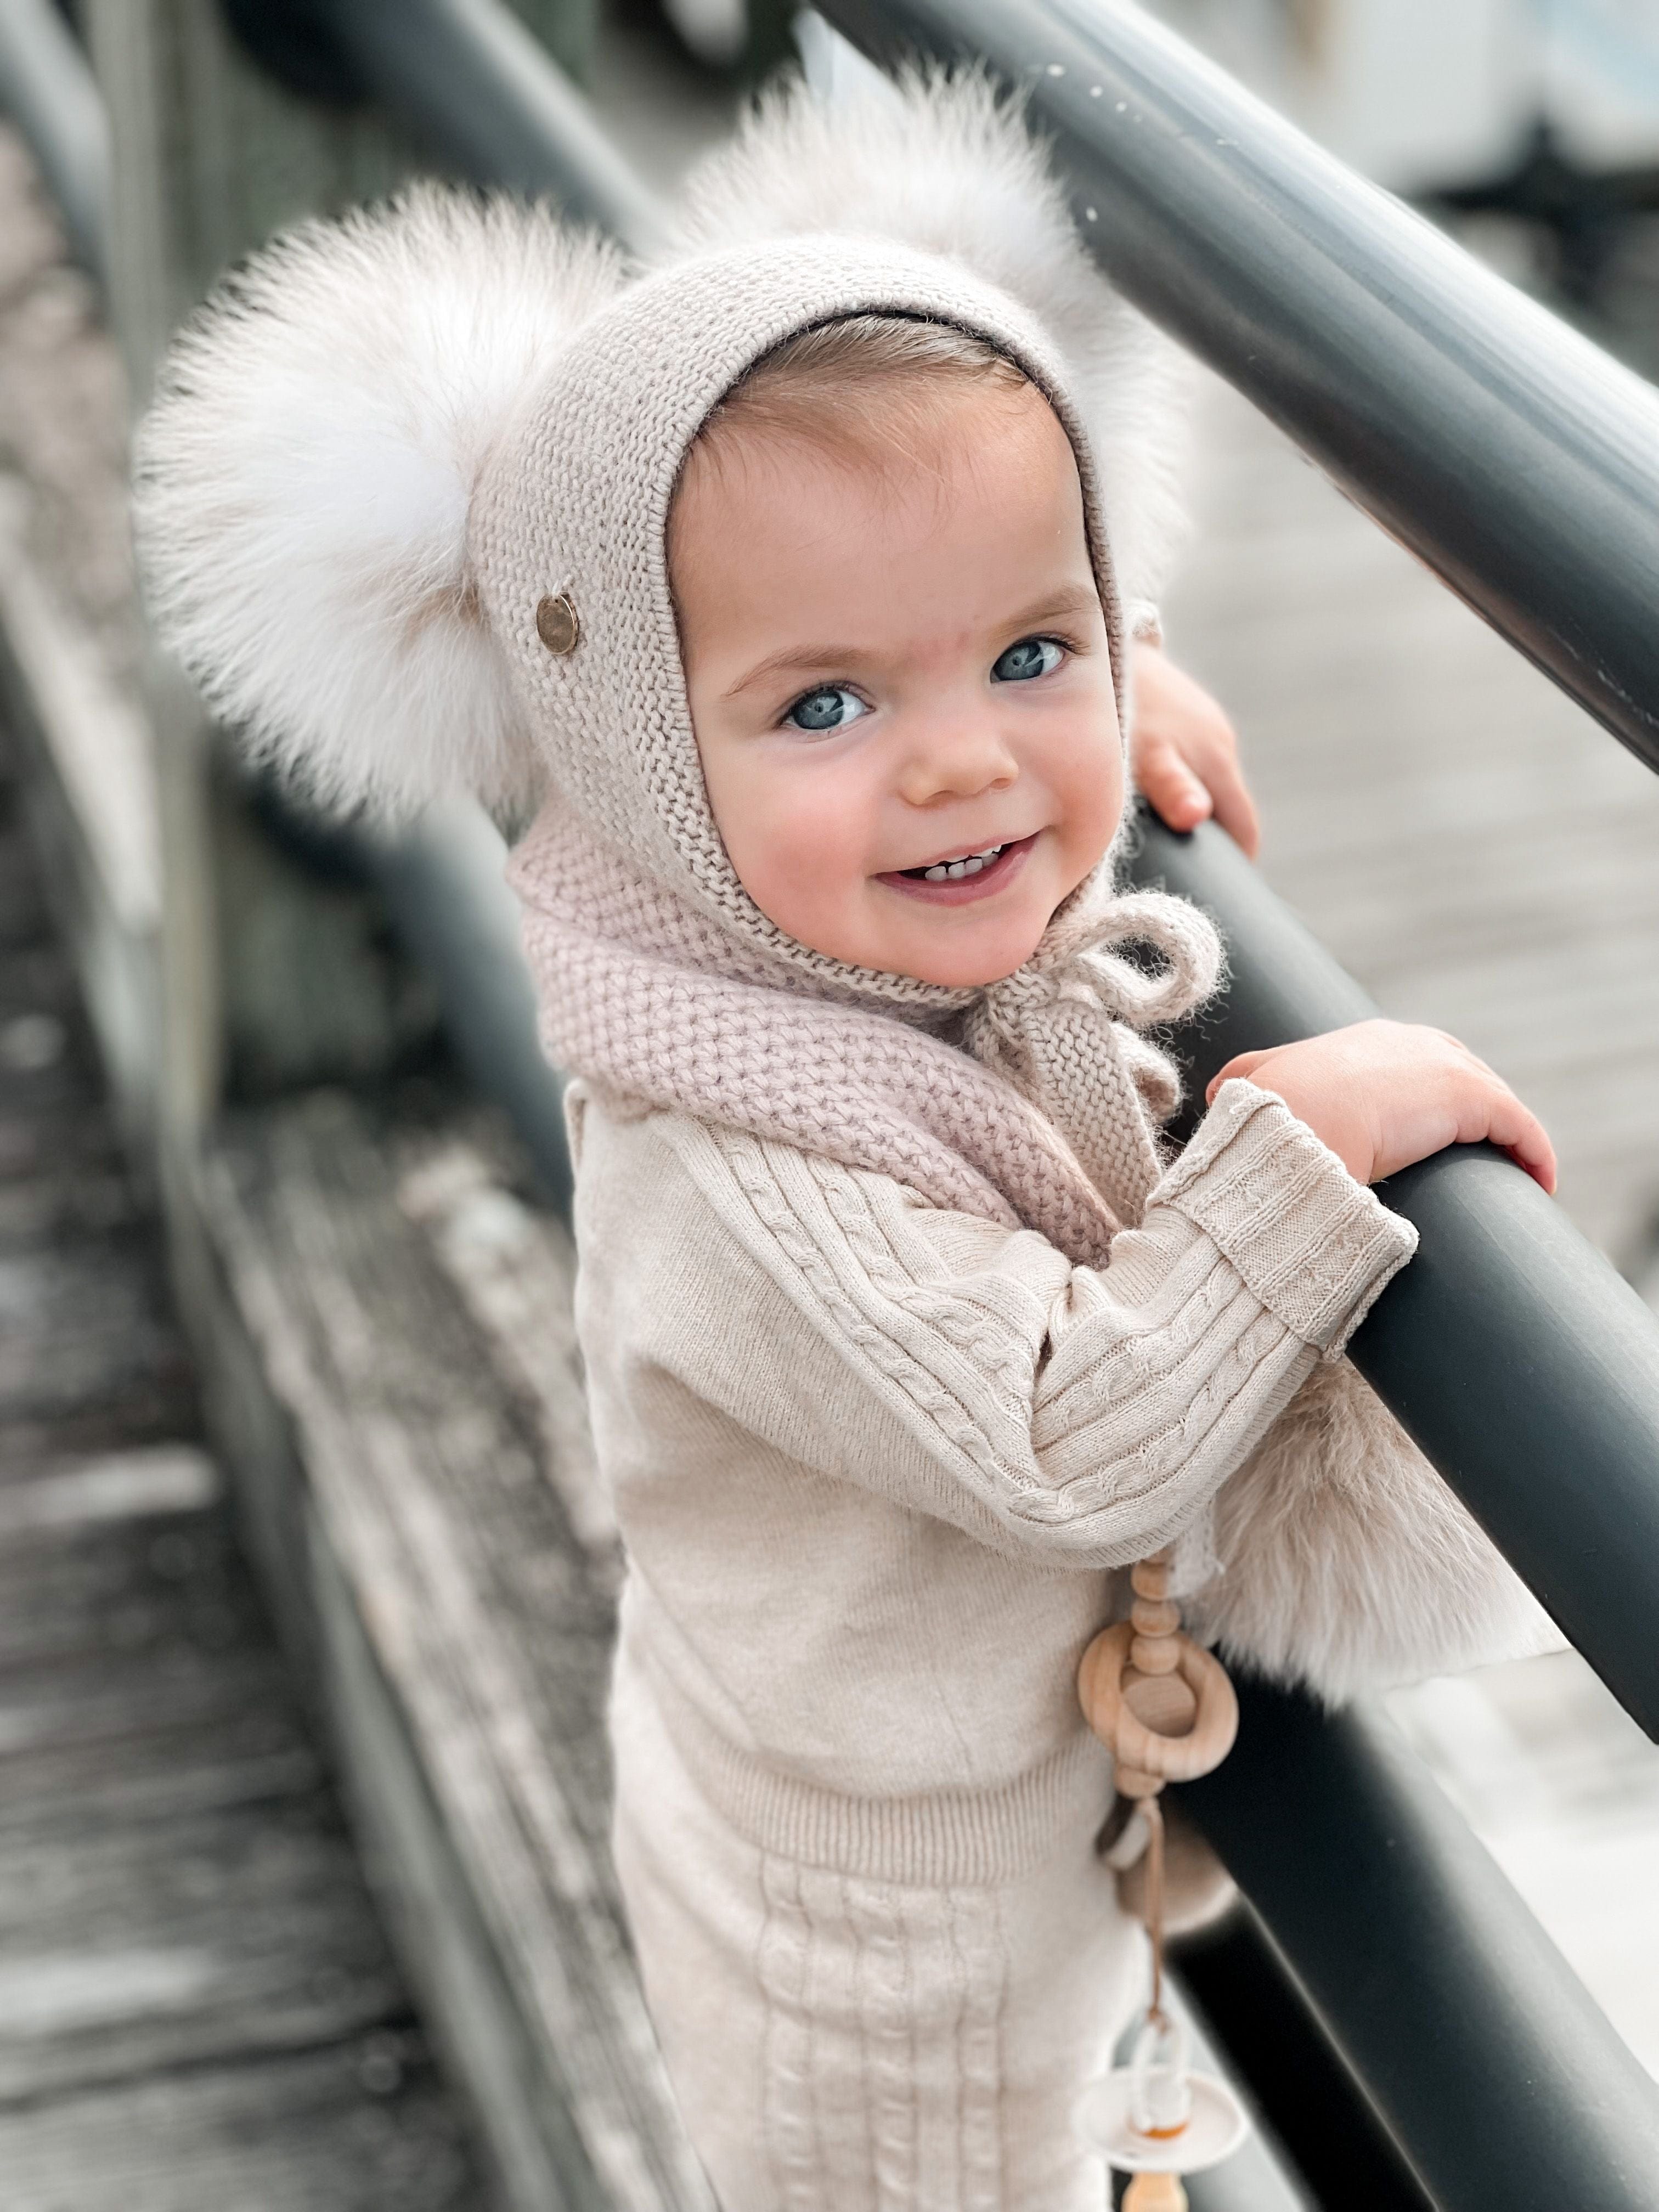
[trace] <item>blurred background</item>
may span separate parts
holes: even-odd
[[[404,1260],[465,1305],[525,1486],[547,1475],[558,1523],[531,1582],[523,1533],[489,1538],[510,1674],[529,1614],[587,1576],[582,1656],[536,1631],[550,1680],[601,1674],[610,1537],[572,1429],[570,1346],[544,1316],[568,1277],[545,1169],[484,1103],[397,876],[240,777],[146,645],[132,580],[124,491],[128,416],[171,324],[223,266],[294,216],[377,196],[410,170],[456,164],[317,63],[290,10],[196,0],[88,0],[48,11],[0,3],[0,2174],[7,2207],[483,2203],[489,2184],[381,1932],[387,1876],[310,1686],[284,1657],[241,1557],[252,1544],[265,1590],[286,1585],[225,1504],[203,1316],[234,1312],[261,1358],[272,1357],[281,1246],[296,1277],[321,1249],[356,1301],[308,1307],[312,1366],[343,1361],[342,1334],[389,1329],[390,1269],[338,1224],[396,1221]],[[1659,783],[1357,511],[1243,402],[1207,374],[1196,379],[1189,550],[1167,607],[1170,647],[1233,715],[1263,813],[1266,876],[1391,1013],[1454,1030],[1540,1110],[1562,1156],[1562,1205],[1621,1271],[1659,1305]],[[1328,147],[1645,375],[1659,375],[1659,8],[1653,0],[1162,0],[1164,20]],[[1659,2076],[1659,1753],[1570,1651],[1400,1693],[1393,1713],[1650,2071]],[[787,0],[517,0],[521,27],[562,64],[639,176],[663,192],[794,49]],[[95,67],[115,137],[118,198],[94,254],[43,184],[11,65],[41,11]],[[223,1115],[245,1147],[200,1202],[168,1191],[168,1127],[193,1142]],[[570,1752],[573,1830],[603,1838],[586,1739]],[[317,1160],[350,1127],[361,1164],[319,1200]],[[468,1545],[506,1508],[480,1495],[466,1504]],[[181,1261],[178,1220],[210,1224]]]

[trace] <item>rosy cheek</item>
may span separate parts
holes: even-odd
[[[767,779],[763,788],[751,787],[741,852],[732,855],[742,881],[770,918],[792,935],[810,935],[814,919],[833,912],[844,896],[848,870],[844,812],[831,793],[814,793],[811,779],[787,774],[775,783]]]

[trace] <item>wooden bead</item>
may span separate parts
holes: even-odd
[[[1188,1733],[1171,1736],[1146,1725],[1126,1696],[1125,1675],[1134,1632],[1131,1623],[1121,1622],[1095,1637],[1084,1656],[1078,1678],[1079,1700],[1088,1723],[1122,1767],[1168,1781],[1186,1781],[1212,1771],[1228,1753],[1237,1732],[1237,1705],[1231,1684],[1218,1662],[1185,1636],[1176,1638],[1178,1658],[1176,1673],[1196,1699],[1196,1710]],[[1163,1695],[1173,1677],[1132,1677],[1139,1696]]]
[[[1137,1563],[1131,1570],[1131,1584],[1136,1596],[1162,1601],[1167,1596],[1170,1569],[1166,1560],[1158,1558]]]
[[[1114,1784],[1119,1794],[1128,1798],[1140,1800],[1158,1796],[1165,1786],[1162,1776],[1151,1775],[1119,1763],[1114,1771]]]
[[[1121,2212],[1188,2212],[1188,2198],[1178,2177],[1143,2172],[1132,2177],[1121,2201]]]
[[[1126,1668],[1121,1684],[1124,1703],[1135,1717],[1161,1737],[1179,1738],[1188,1735],[1197,1721],[1198,1699],[1191,1685],[1177,1672],[1143,1675]],[[1175,1652],[1178,1666],[1179,1646]]]
[[[1177,1668],[1179,1657],[1179,1640],[1174,1637],[1148,1638],[1137,1635],[1131,1643],[1129,1656],[1131,1665],[1145,1675],[1156,1676],[1170,1674]]]
[[[1134,1627],[1145,1637],[1172,1637],[1179,1632],[1182,1617],[1179,1605],[1175,1601],[1137,1598],[1131,1609],[1130,1619]]]

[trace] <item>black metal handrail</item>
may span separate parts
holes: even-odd
[[[55,200],[76,259],[101,283],[106,283],[109,224],[110,157],[107,123],[95,83],[64,21],[50,0],[9,0],[0,9],[0,110],[15,118]]]
[[[1446,1151],[1389,1179],[1379,1194],[1419,1228],[1420,1249],[1356,1333],[1348,1349],[1358,1365],[1622,1703],[1654,1737],[1659,1727],[1659,1319],[1528,1176],[1484,1146]],[[1228,992],[1176,1038],[1196,1091],[1236,1053],[1316,1034],[1376,1013],[1375,1003],[1274,896],[1225,834],[1211,827],[1183,838],[1146,819],[1133,869],[1139,880],[1194,897],[1219,921],[1232,951]]]
[[[1123,291],[1279,422],[1378,521],[1652,767],[1659,757],[1659,394],[1395,201],[1355,175],[1139,9],[1111,0],[821,0],[825,16],[871,54],[985,58],[1029,95],[1059,153],[1084,238]]]
[[[1250,1724],[1245,1745],[1195,1800],[1271,1932],[1269,1971],[1282,1975],[1289,2001],[1303,2007],[1310,2034],[1328,2038],[1338,2057],[1364,2076],[1365,2093],[1445,2207],[1488,2212],[1498,2174],[1506,2212],[1553,2212],[1563,2198],[1558,2176],[1570,2173],[1577,2201],[1615,2212],[1635,2212],[1650,2201],[1659,2166],[1659,2100],[1607,2025],[1565,1973],[1553,1948],[1493,1868],[1469,1856],[1477,1848],[1410,1761],[1382,1757],[1366,1723],[1323,1720],[1300,1700],[1247,1686]],[[1401,1309],[1398,1285],[1379,1305],[1359,1345],[1359,1356],[1393,1406],[1428,1443],[1450,1480],[1481,1510],[1562,1618],[1580,1623],[1580,1635],[1630,1705],[1652,1725],[1659,1709],[1644,1656],[1652,1638],[1631,1635],[1642,1586],[1659,1570],[1659,1546],[1652,1543],[1651,1470],[1659,1462],[1659,1426],[1646,1388],[1659,1368],[1659,1336],[1553,1211],[1547,1231],[1522,1180],[1504,1164],[1451,1156],[1437,1164],[1401,1201],[1423,1221],[1425,1251],[1401,1282],[1429,1280],[1428,1310]],[[512,181],[524,188],[551,190],[636,237],[655,228],[647,201],[615,191],[617,167],[588,118],[567,136],[561,122],[576,96],[535,48],[513,45],[514,67],[501,69],[507,10],[491,0],[290,0],[295,34],[339,40],[335,52],[468,173],[486,180],[501,173],[492,164],[489,131],[477,125],[479,87],[491,85],[501,105],[500,143],[514,148]],[[1553,1533],[1565,1531],[1561,1502],[1543,1497],[1556,1475],[1529,1484],[1480,1434],[1486,1419],[1477,1399],[1458,1408],[1467,1378],[1448,1378],[1436,1363],[1461,1341],[1478,1362],[1493,1357],[1493,1327],[1469,1307],[1468,1293],[1494,1268],[1510,1271],[1504,1324],[1561,1358],[1562,1340],[1551,1334],[1564,1313],[1585,1344],[1599,1344],[1622,1405],[1621,1422],[1597,1433],[1615,1497],[1635,1510],[1639,1551],[1621,1527],[1620,1553],[1607,1552],[1607,1518],[1595,1519],[1564,1566],[1547,1556]],[[1359,1011],[1355,986],[1309,939],[1217,833],[1183,842],[1149,832],[1139,864],[1144,875],[1163,877],[1219,912],[1231,928],[1237,984],[1218,1018],[1188,1041],[1199,1061],[1223,1057],[1235,1032],[1258,1042],[1328,1026]],[[410,850],[380,865],[394,903],[399,903],[396,872],[404,866],[404,908],[444,938],[434,955],[471,1003],[471,1058],[488,1084],[495,1083],[541,1145],[556,1146],[550,1115],[557,1095],[554,1079],[526,1078],[527,998],[519,990],[468,989],[469,981],[494,984],[483,970],[504,957],[501,930],[483,910],[492,905],[459,842],[441,838],[437,861]],[[1325,318],[1304,286],[1282,329],[1273,323],[1265,266],[1252,263],[1240,280],[1239,332],[1248,333],[1252,312],[1270,325],[1282,376],[1274,386],[1278,409],[1292,411],[1304,388],[1310,396],[1309,421],[1287,423],[1358,490],[1367,482],[1363,469],[1346,470],[1342,455],[1352,448],[1363,461],[1376,407],[1387,405],[1387,377],[1370,379],[1356,425],[1340,422],[1342,387],[1320,385],[1345,312],[1340,300]],[[1392,1966],[1389,1976],[1357,1980],[1348,1896],[1328,1894],[1328,1910],[1310,1911],[1310,1876],[1330,1884],[1353,1852],[1394,1878],[1375,1883],[1370,1900]],[[1168,209],[1146,214],[1142,241],[1162,235],[1194,253],[1197,301],[1175,300],[1168,318],[1178,325],[1186,311],[1216,325],[1186,331],[1226,370],[1228,353],[1214,238],[1194,235],[1187,246]],[[1155,112],[1164,133],[1156,162],[1172,164],[1171,191],[1198,229],[1218,212],[1198,191],[1186,191],[1182,126],[1170,120],[1197,65],[1182,49],[1133,48],[1156,77],[1158,52],[1175,54]],[[867,0],[872,13],[863,27],[871,44],[889,42],[893,23],[926,46],[961,47],[979,34],[976,12],[1002,4],[992,0],[931,0],[957,27],[919,27],[919,0]],[[1538,635],[1528,634],[1514,595],[1495,589],[1482,609],[1572,689],[1579,669],[1571,635],[1556,636],[1545,578],[1533,577]],[[1146,167],[1090,145],[1092,121],[1079,130],[1066,124],[1061,153],[1079,165],[1080,213],[1110,204],[1098,178],[1133,174],[1141,191],[1150,189]],[[1406,343],[1427,310],[1405,270],[1394,301],[1372,296],[1382,331],[1365,324],[1373,359],[1399,338],[1401,361],[1417,362]],[[1391,245],[1419,234],[1411,218],[1339,171],[1340,205],[1364,194],[1368,222],[1396,226]],[[1540,1389],[1582,1389],[1583,1378],[1551,1371],[1511,1377],[1512,1414],[1531,1407],[1536,1431]],[[1617,474],[1618,450],[1604,411],[1597,419],[1599,441],[1585,434],[1577,463],[1605,478]],[[1312,1792],[1299,1846],[1285,1856],[1263,1843],[1282,1837],[1281,1806],[1297,1790]],[[1468,2157],[1448,2139],[1445,2096],[1436,2090],[1435,2053],[1446,2060],[1442,2081],[1468,2100],[1461,2115]],[[1129,25],[1116,9],[1078,19],[1071,35],[1097,39],[1103,24],[1133,43],[1146,26]],[[1498,2138],[1524,2143],[1547,2136],[1555,2147],[1555,2162],[1486,2154]],[[1566,499],[1577,480],[1569,464],[1576,425],[1569,420],[1559,441],[1565,458],[1552,479],[1554,500]],[[1572,2048],[1562,2063],[1552,2056],[1547,2014],[1561,2008]],[[464,126],[451,112],[446,78],[465,82],[474,112]],[[1051,122],[1063,103],[1046,74],[1053,58],[1042,59],[1037,102]],[[1409,439],[1388,448],[1402,465],[1396,501],[1412,506]],[[1117,272],[1127,289],[1153,307],[1150,286],[1127,262]],[[1449,1928],[1462,1972],[1442,1972],[1436,1955]],[[1563,562],[1575,556],[1572,531],[1561,526],[1547,540]],[[448,65],[429,68],[411,55],[428,37]],[[1617,1629],[1600,1637],[1595,1607],[1607,1610],[1611,1576]],[[1483,574],[1479,533],[1463,550],[1477,586]],[[1244,334],[1235,380],[1249,389],[1254,371]],[[1424,481],[1443,488],[1450,462],[1443,453]],[[1464,589],[1449,541],[1437,564]],[[404,53],[395,69],[386,55],[392,20]],[[1647,726],[1638,713],[1620,733],[1636,744]],[[1458,256],[1460,283],[1489,283]],[[1612,664],[1617,677],[1644,672],[1630,656]],[[1271,118],[1262,125],[1284,155],[1285,128]],[[852,0],[831,0],[831,13],[850,23]],[[1309,151],[1310,173],[1322,180],[1331,167]],[[1547,1288],[1532,1279],[1540,1259],[1555,1275]],[[983,47],[1006,66],[1008,55],[988,33]],[[1077,98],[1094,102],[1085,118],[1107,110],[1085,86]],[[1206,97],[1220,97],[1214,76],[1200,70]],[[462,927],[452,929],[442,917],[447,908],[462,912]],[[1514,1493],[1526,1488],[1538,1493],[1525,1511]],[[1406,515],[1395,532],[1411,538],[1414,523]],[[1470,1994],[1479,1991],[1482,2014],[1471,2017]],[[1292,2135],[1291,2115],[1279,2113],[1282,2131]],[[1553,517],[1548,496],[1539,510],[1547,526]],[[1471,483],[1483,489],[1486,479],[1477,465]],[[1571,613],[1577,586],[1562,592]],[[1029,71],[1030,52],[1020,53],[1016,65]],[[1493,460],[1490,439],[1476,457]],[[1491,2063],[1471,2046],[1487,2045]],[[1412,411],[1402,406],[1395,432]]]
[[[1181,1791],[1270,1931],[1273,1944],[1436,2207],[1478,2212],[1650,2211],[1659,2199],[1659,2093],[1553,1945],[1540,1942],[1536,1922],[1450,1804],[1431,1785],[1391,1723],[1361,1711],[1325,1716],[1301,1696],[1242,1683],[1240,1737],[1224,1766]]]

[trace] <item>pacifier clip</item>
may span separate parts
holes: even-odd
[[[1144,1824],[1147,1863],[1145,1916],[1151,1945],[1151,1995],[1128,2059],[1085,2093],[1079,2121],[1090,2142],[1115,2168],[1133,2175],[1121,2212],[1187,2212],[1188,2198],[1179,2177],[1216,2165],[1240,2144],[1249,2125],[1243,2106],[1224,2082],[1188,2068],[1185,2036],[1164,2003],[1164,1825],[1159,1798],[1166,1782],[1192,1780],[1218,1767],[1233,1745],[1239,1723],[1236,1693],[1221,1662],[1182,1631],[1180,1607],[1169,1595],[1170,1562],[1167,1549],[1134,1565],[1131,1577],[1134,1596],[1130,1618],[1097,1635],[1084,1655],[1077,1680],[1080,1703],[1090,1726],[1114,1756],[1117,1791],[1135,1803],[1135,1820]]]

